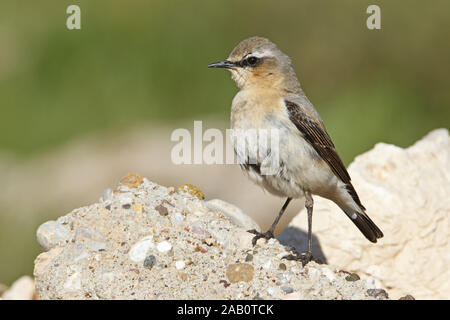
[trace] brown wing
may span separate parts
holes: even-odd
[[[346,184],[348,192],[359,206],[364,209],[351,183],[349,175],[341,159],[337,153],[334,145],[325,129],[321,127],[318,123],[314,121],[305,114],[298,105],[285,99],[286,105],[290,119],[301,133],[305,140],[310,143],[310,144],[319,155],[329,166],[333,172],[335,174]]]

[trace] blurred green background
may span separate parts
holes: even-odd
[[[148,126],[175,121],[213,117],[228,122],[230,104],[236,88],[228,73],[206,69],[208,63],[225,58],[240,40],[255,35],[268,37],[291,57],[303,88],[322,116],[343,160],[347,165],[356,155],[369,150],[376,142],[386,142],[406,147],[434,128],[450,126],[450,80],[449,1],[341,1],[246,1],[230,0],[225,2],[192,0],[130,1],[35,1],[5,0],[0,3],[0,154],[22,163],[55,149],[80,136],[124,132],[137,124]],[[21,217],[21,212],[7,212],[0,204],[0,282],[9,283],[24,273],[32,275],[33,261],[39,250],[34,238],[35,229],[42,221],[59,216],[61,212],[44,211],[35,213],[46,218]],[[82,30],[66,30],[66,7],[72,4],[80,5],[82,13]],[[381,6],[382,29],[373,31],[366,28],[366,9],[371,3]]]

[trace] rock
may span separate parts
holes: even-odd
[[[121,179],[120,183],[128,187],[129,188],[135,188],[141,184],[143,183],[143,179],[141,175],[137,173],[134,174],[128,173],[126,176]]]
[[[183,260],[178,260],[180,261],[176,261],[175,265],[178,270],[184,269],[186,264],[185,263]]]
[[[71,241],[60,241],[48,251],[42,253],[36,258],[34,272],[37,292],[42,299],[250,299],[254,297],[265,299],[301,298],[306,299],[376,299],[367,294],[368,287],[364,281],[348,282],[337,271],[323,271],[324,266],[313,262],[303,268],[300,261],[289,261],[282,258],[291,253],[275,239],[259,242],[254,248],[251,242],[253,234],[247,233],[248,223],[243,223],[245,229],[239,226],[219,210],[208,208],[203,200],[184,192],[167,192],[167,188],[158,185],[143,178],[144,182],[132,188],[121,184],[108,202],[111,208],[106,210],[104,202],[77,209],[58,219],[68,226],[63,238]],[[171,207],[166,216],[153,209],[162,203]],[[251,221],[240,212],[240,221]],[[132,206],[128,209],[123,207],[124,200]],[[132,209],[142,205],[142,213]],[[329,282],[329,273],[336,278]],[[101,248],[93,244],[105,244]]]
[[[136,244],[132,246],[129,252],[129,256],[132,261],[136,262],[140,262],[144,260],[147,256],[148,251],[153,248],[155,247],[155,245],[153,241],[153,236],[151,235],[143,238],[136,243]]]
[[[206,202],[205,205],[210,209],[219,211],[230,219],[236,225],[243,228],[243,229],[248,230],[255,229],[260,232],[261,230],[258,224],[250,217],[244,213],[237,207],[231,204],[219,199],[214,199]]]
[[[47,251],[51,249],[56,246],[60,245],[69,240],[70,236],[70,233],[68,229],[55,221],[48,221],[43,224],[38,228],[37,233],[37,240],[39,244],[43,251]]]
[[[404,296],[398,299],[401,300],[415,300],[415,298],[411,295],[408,295]]]
[[[99,202],[107,202],[111,200],[113,196],[113,192],[110,188],[106,188],[108,189],[105,189],[100,198]]]
[[[254,270],[252,265],[245,263],[235,263],[237,264],[232,264],[227,267],[226,275],[227,275],[228,280],[232,283],[241,281],[248,282],[252,280],[254,275]]]
[[[159,206],[155,207],[155,210],[158,211],[161,216],[167,216],[168,214],[168,210],[165,206],[161,205],[157,205]]]
[[[160,243],[157,246],[157,250],[162,253],[168,252],[169,251],[172,249],[172,245],[168,242],[166,241],[164,241]]]
[[[282,285],[281,290],[287,294],[289,294],[293,292],[293,288],[288,286],[283,286]]]
[[[144,267],[151,269],[156,263],[156,257],[153,255],[149,255],[149,256],[145,258],[144,263]]]
[[[32,278],[28,276],[23,276],[14,282],[11,287],[4,292],[1,298],[5,300],[30,300],[37,299],[37,295],[35,289],[35,284]]]
[[[447,129],[439,129],[433,131],[410,147],[403,149],[389,144],[379,143],[371,150],[357,157],[349,167],[349,172],[355,187],[368,214],[384,233],[384,237],[375,244],[370,243],[332,201],[314,196],[314,210],[313,233],[317,239],[313,244],[315,253],[322,250],[328,263],[342,269],[357,272],[363,279],[369,276],[375,280],[374,285],[378,283],[384,288],[389,288],[390,296],[398,298],[412,292],[418,299],[448,299],[450,295],[450,272],[448,267],[450,263],[450,229],[450,138]],[[293,220],[284,233],[277,238],[283,243],[294,246],[300,251],[306,250],[306,236],[307,224],[306,213],[303,209]]]
[[[177,188],[179,191],[188,193],[193,196],[203,200],[205,197],[202,191],[197,187],[191,184],[184,184],[177,187]]]
[[[356,273],[352,273],[348,275],[345,278],[345,280],[350,281],[355,281],[360,280],[360,278]]]
[[[367,292],[368,295],[376,298],[380,298],[387,299],[388,297],[388,295],[386,291],[382,289],[368,289]]]

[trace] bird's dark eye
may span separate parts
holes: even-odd
[[[247,60],[248,65],[250,66],[254,66],[258,63],[259,59],[256,57],[252,57],[254,56],[250,57]]]

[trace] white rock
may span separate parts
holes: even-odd
[[[259,225],[249,216],[245,214],[242,210],[235,206],[222,200],[218,199],[213,199],[205,202],[205,206],[211,210],[215,211],[219,211],[227,217],[236,225],[245,229],[245,230],[256,229],[257,231],[261,231]]]
[[[34,282],[32,278],[28,276],[23,276],[14,282],[10,288],[6,291],[4,293],[1,298],[5,300],[32,300],[35,295],[35,286]]]
[[[179,212],[175,212],[173,216],[173,221],[174,219],[175,223],[179,223],[178,224],[183,222],[184,218],[184,216]]]
[[[131,204],[133,200],[133,194],[130,192],[125,192],[123,193],[119,193],[118,197],[117,195],[120,204],[122,205]]]
[[[349,167],[349,172],[354,186],[368,214],[384,233],[384,237],[375,244],[370,243],[336,205],[330,201],[319,197],[314,197],[314,234],[318,239],[313,250],[317,251],[322,250],[329,264],[334,265],[343,270],[351,270],[363,275],[370,275],[388,289],[391,297],[396,298],[409,294],[420,299],[448,299],[450,295],[450,240],[450,138],[447,129],[439,129],[433,131],[410,147],[403,149],[389,144],[379,143],[371,150],[357,157]],[[300,228],[306,232],[307,228],[304,209],[292,221],[286,232],[295,232],[295,228]],[[304,238],[297,243],[288,243],[296,246],[300,252],[305,251]],[[295,238],[285,234],[289,238]]]
[[[271,260],[269,260],[262,265],[263,269],[268,270],[271,268]]]
[[[105,202],[110,201],[113,197],[113,191],[109,188],[107,188],[103,193],[99,200],[99,202]]]
[[[37,240],[43,251],[48,251],[56,246],[64,244],[70,237],[70,231],[65,227],[55,221],[49,221],[42,224],[38,229],[36,234]]]
[[[185,262],[183,260],[179,260],[178,262],[177,260],[175,264],[176,268],[176,269],[180,270],[185,268]]]
[[[267,291],[269,295],[274,296],[276,290],[274,289],[276,288],[270,287],[266,289],[268,290]]]
[[[172,249],[172,245],[167,241],[164,241],[160,242],[157,246],[157,250],[160,252],[164,253],[170,251]]]
[[[149,250],[155,247],[155,245],[153,241],[153,236],[151,235],[143,238],[134,245],[131,248],[129,252],[129,257],[132,261],[136,262],[140,262],[144,261],[146,257]]]

